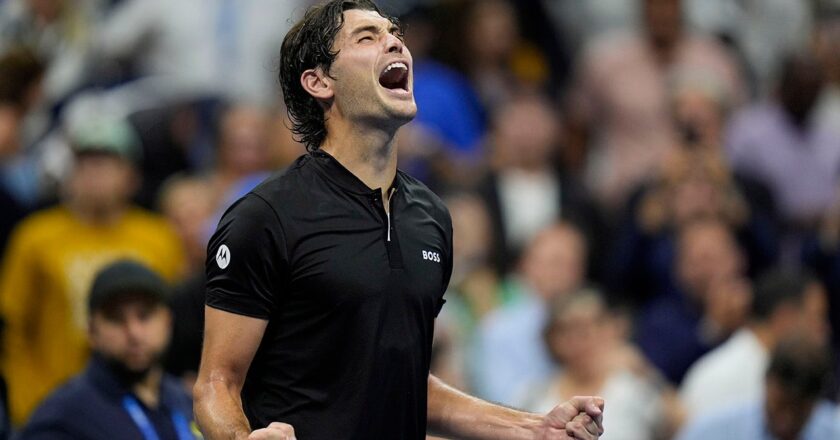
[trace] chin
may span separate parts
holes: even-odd
[[[402,125],[410,122],[416,117],[417,111],[417,107],[413,99],[409,103],[407,102],[396,105],[389,106],[388,110],[388,114],[390,118],[400,121]]]

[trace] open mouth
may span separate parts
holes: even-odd
[[[409,73],[407,65],[402,62],[395,62],[388,65],[380,75],[379,79],[380,85],[389,90],[399,90],[408,91],[408,85]]]

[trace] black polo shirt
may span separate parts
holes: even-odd
[[[209,244],[207,264],[207,306],[268,321],[268,327],[249,370],[242,393],[244,410],[254,430],[275,421],[293,424],[298,438],[309,440],[362,439],[424,439],[427,407],[427,386],[434,321],[444,301],[442,297],[452,271],[452,231],[450,215],[440,199],[424,185],[399,170],[390,191],[390,215],[385,213],[381,190],[369,188],[327,153],[318,152],[302,156],[287,171],[272,177],[234,204],[225,214]]]

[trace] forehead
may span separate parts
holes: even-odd
[[[393,26],[390,20],[382,16],[375,11],[369,10],[351,9],[353,10],[348,10],[343,13],[344,23],[341,29],[341,35],[346,37],[353,33],[357,28],[372,26],[386,30]]]
[[[94,311],[94,315],[99,315],[108,320],[118,319],[123,316],[132,313],[139,313],[151,311],[163,310],[165,307],[160,301],[147,294],[139,292],[130,292],[122,294],[115,298],[111,299]]]

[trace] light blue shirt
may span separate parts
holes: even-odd
[[[777,440],[768,432],[763,405],[763,401],[754,401],[747,404],[739,405],[697,418],[686,427],[677,438],[677,440],[705,440],[709,439],[722,440]],[[815,407],[799,439],[804,440],[815,440],[840,439],[840,411],[838,407],[824,400]]]
[[[521,394],[529,386],[548,377],[553,370],[554,366],[543,339],[542,335],[548,316],[546,304],[519,281],[514,280],[511,286],[523,292],[518,300],[495,311],[484,318],[478,330],[476,342],[477,346],[474,376],[476,394],[485,399],[512,406],[521,398]]]

